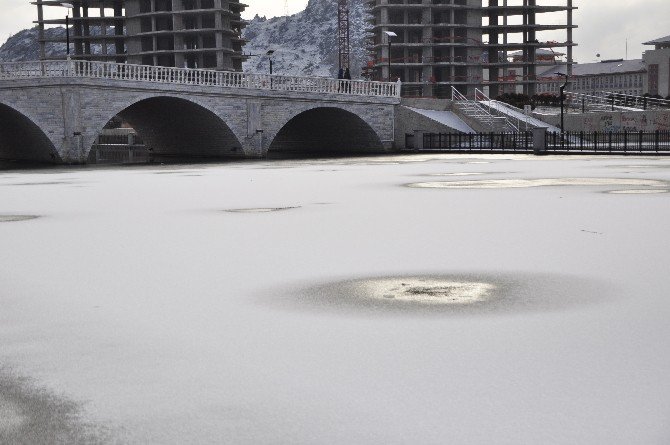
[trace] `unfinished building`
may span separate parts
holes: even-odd
[[[231,71],[241,71],[244,57],[242,50],[245,41],[241,35],[246,22],[240,17],[246,6],[237,0],[70,0],[71,8],[69,21],[70,27],[71,57],[76,59],[121,62],[172,67],[204,68]],[[38,0],[33,2],[37,7],[37,24],[39,31],[40,55],[45,60],[45,45],[48,41],[65,43],[65,38],[47,40],[44,31],[45,26],[66,26],[64,4],[59,1]],[[63,19],[44,19],[44,7],[62,7]]]
[[[491,97],[511,89],[531,95],[535,93],[537,83],[545,81],[537,77],[538,67],[556,63],[537,57],[538,49],[554,50],[565,49],[566,58],[562,62],[570,73],[573,62],[573,10],[573,0],[552,0],[553,5],[539,4],[538,0],[366,0],[370,9],[373,33],[372,52],[374,75],[376,80],[401,79],[405,96],[450,97],[452,85],[463,94],[473,98],[475,89],[486,90]],[[542,37],[545,32],[565,34],[565,41]],[[555,13],[560,13],[563,18],[556,24]],[[511,57],[511,53],[520,53],[521,57]],[[547,20],[539,20],[547,14]]]

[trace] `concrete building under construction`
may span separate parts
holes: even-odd
[[[69,21],[70,27],[71,57],[77,59],[122,62],[151,65],[175,67],[205,68],[221,70],[241,71],[243,58],[242,48],[245,42],[241,35],[246,22],[240,17],[246,6],[237,0],[68,0],[71,7]],[[51,40],[45,38],[44,28],[49,25],[66,26],[65,9],[62,18],[47,21],[44,17],[44,7],[64,7],[61,1],[39,0],[33,2],[37,7],[37,24],[39,31],[40,55],[45,60],[45,44]],[[66,43],[64,37],[57,42]]]
[[[537,83],[543,81],[536,76],[542,66],[555,64],[537,57],[538,49],[557,50],[566,55],[563,63],[570,74],[573,62],[573,31],[576,27],[573,23],[573,0],[552,0],[553,6],[537,0],[366,0],[370,9],[374,36],[372,63],[375,78],[379,80],[402,79],[404,95],[438,97],[450,97],[452,86],[471,98],[477,88],[484,89],[493,97],[513,87],[529,95],[535,94]],[[543,39],[542,33],[551,31],[565,31],[565,41]],[[541,18],[550,13],[564,13],[565,20],[555,24]],[[511,53],[518,53],[512,58]]]

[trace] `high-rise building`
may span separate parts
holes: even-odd
[[[373,52],[375,76],[378,80],[399,79],[403,82],[404,95],[450,97],[452,85],[463,94],[473,97],[476,88],[486,89],[490,96],[495,96],[512,86],[527,94],[534,94],[538,81],[538,66],[553,65],[555,61],[545,61],[537,57],[538,50],[565,48],[567,72],[571,72],[573,43],[573,0],[553,0],[554,5],[539,4],[538,0],[366,0],[371,12],[374,37]],[[541,40],[541,34],[548,31],[566,31],[565,41]],[[537,19],[547,13],[565,13],[565,20],[555,24]],[[521,52],[521,57],[509,57],[509,52]]]
[[[72,6],[70,19],[72,48],[70,56],[77,59],[111,61],[174,67],[203,68],[234,71],[241,71],[244,57],[242,50],[245,41],[241,35],[246,22],[240,17],[246,6],[237,0],[69,0]],[[38,17],[36,22],[40,31],[41,57],[45,58],[44,44],[48,41],[43,32],[45,25],[65,25],[67,19],[45,20],[43,7],[48,6],[62,6],[61,1],[37,0],[32,3],[37,5]]]

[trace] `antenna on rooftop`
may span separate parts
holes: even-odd
[[[288,0],[285,0],[284,3],[284,14],[287,18],[289,15],[289,11]]]

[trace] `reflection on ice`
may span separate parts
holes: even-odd
[[[407,187],[418,188],[468,189],[494,189],[517,188],[527,188],[553,186],[632,186],[655,187],[663,187],[669,185],[665,181],[646,179],[595,178],[552,178],[550,179],[508,179],[486,180],[454,181],[432,182],[424,182],[408,184]]]

